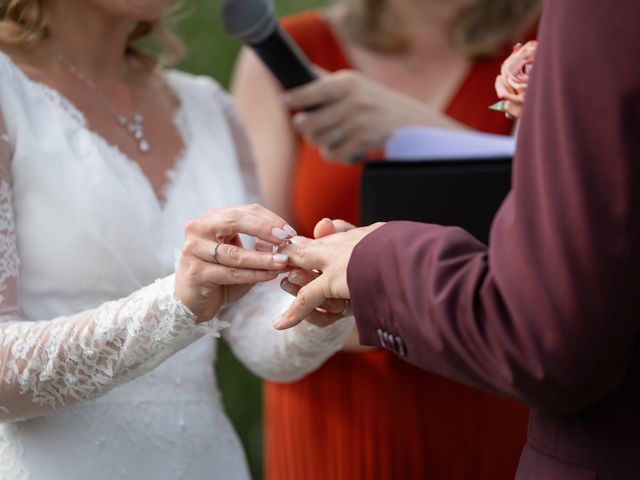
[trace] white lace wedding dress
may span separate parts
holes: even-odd
[[[226,94],[210,80],[168,71],[165,77],[182,103],[175,120],[187,146],[171,175],[162,205],[138,165],[90,130],[82,114],[55,91],[30,79],[5,55],[0,53],[0,172],[0,480],[151,479],[155,480],[244,479],[249,478],[241,446],[223,411],[213,368],[216,346],[215,332],[219,329],[237,355],[255,374],[287,382],[315,369],[340,347],[351,326],[348,321],[324,330],[306,324],[282,334],[270,326],[291,300],[274,285],[259,286],[205,327],[195,326],[193,316],[174,298],[174,254],[182,243],[184,221],[214,208],[250,203],[255,180],[247,146]]]

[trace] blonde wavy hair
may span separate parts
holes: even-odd
[[[184,51],[182,44],[176,35],[172,32],[172,27],[182,6],[182,0],[176,0],[163,19],[155,22],[139,22],[134,26],[129,34],[127,45],[127,53],[153,65],[159,62],[166,63],[174,62],[182,58]],[[0,43],[15,45],[25,45],[37,43],[47,38],[49,33],[43,7],[46,0],[0,0]],[[149,47],[148,43],[153,43],[154,47]]]
[[[523,26],[531,26],[540,13],[543,0],[477,0],[475,3],[462,9],[450,26],[450,38],[453,46],[471,59],[496,55],[507,45],[514,42],[517,36],[522,33]],[[403,32],[402,27],[389,11],[388,0],[342,0],[347,13],[341,26],[354,41],[369,48],[384,52],[399,52],[408,48],[411,41]]]

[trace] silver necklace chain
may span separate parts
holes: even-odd
[[[91,90],[108,112],[113,116],[117,123],[127,131],[134,139],[140,152],[145,154],[150,152],[150,145],[145,135],[143,125],[144,119],[143,115],[135,111],[135,103],[133,93],[130,88],[132,102],[134,103],[134,113],[130,120],[124,115],[119,113],[104,93],[93,80],[80,70],[72,63],[58,50],[54,46],[50,45],[50,51],[55,60],[67,70],[73,76]]]

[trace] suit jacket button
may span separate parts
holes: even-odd
[[[386,331],[386,336],[387,348],[392,351],[392,352],[397,353],[395,340],[393,335],[387,332]]]

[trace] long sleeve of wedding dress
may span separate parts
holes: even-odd
[[[67,406],[96,398],[122,383],[148,372],[170,356],[194,342],[208,330],[218,330],[226,320],[230,325],[224,334],[235,354],[258,375],[278,381],[288,381],[302,376],[317,367],[341,347],[353,321],[344,321],[333,327],[322,329],[306,324],[284,333],[274,330],[270,323],[287,308],[290,298],[274,284],[259,285],[242,300],[228,307],[207,327],[196,326],[194,316],[174,297],[174,275],[157,281],[125,298],[105,303],[97,308],[70,316],[33,322],[21,318],[19,303],[19,261],[14,225],[10,170],[11,144],[0,117],[0,421],[10,421],[38,416]],[[232,107],[228,103],[227,114],[246,189],[248,202],[259,199],[250,151]]]
[[[23,321],[20,317],[18,295],[18,259],[14,226],[9,163],[11,145],[0,121],[0,421],[16,420],[40,415],[65,406],[97,397],[128,379],[150,370],[167,357],[191,343],[202,334],[195,326],[195,317],[174,297],[174,277],[170,276],[138,291],[128,297],[73,316],[38,322]]]
[[[256,286],[248,295],[231,308],[226,309],[219,315],[220,319],[228,322],[230,326],[221,332],[234,353],[252,372],[261,377],[279,382],[289,382],[300,378],[317,368],[341,348],[354,326],[353,318],[345,319],[330,327],[322,328],[303,322],[295,328],[285,331],[276,331],[271,323],[288,308],[293,298],[281,290],[277,281]],[[227,123],[230,127],[247,193],[247,202],[258,201],[261,197],[258,187],[255,166],[248,140],[237,114],[227,94],[224,100]]]

